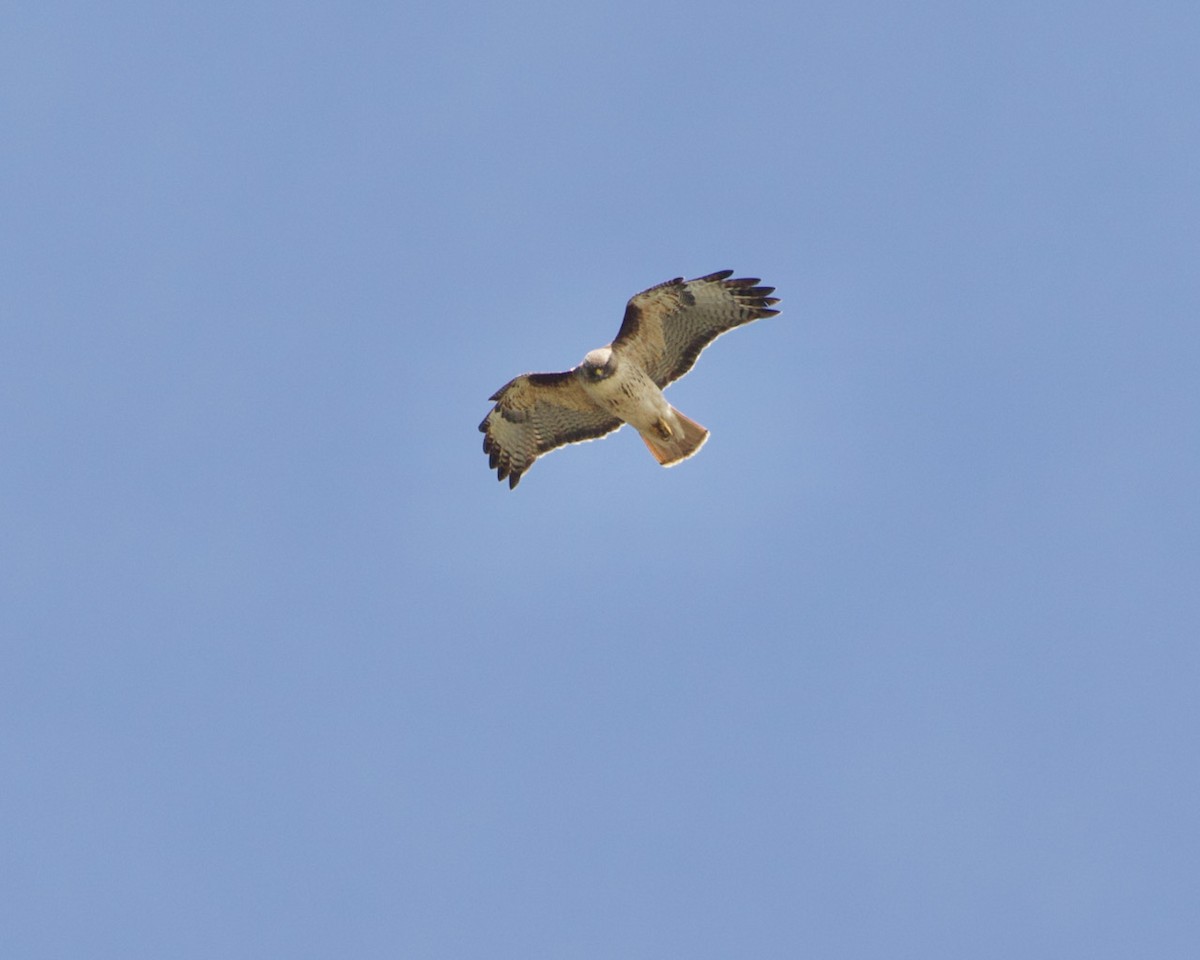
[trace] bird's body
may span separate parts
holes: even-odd
[[[658,461],[665,466],[671,466],[696,453],[707,439],[709,432],[673,408],[662,391],[641,365],[631,362],[622,362],[609,346],[590,352],[577,370],[586,392],[595,403],[621,421],[634,427]]]
[[[485,434],[483,448],[501,480],[507,476],[512,488],[537,457],[561,445],[598,438],[628,423],[637,430],[659,463],[669,467],[695,454],[708,438],[708,431],[672,407],[662,389],[689,370],[704,347],[723,332],[756,319],[777,314],[771,287],[759,287],[757,278],[729,280],[731,270],[687,281],[680,278],[652,287],[630,299],[618,337],[609,345],[589,352],[580,365],[566,372],[525,374],[510,381],[490,398],[497,403],[478,428]]]

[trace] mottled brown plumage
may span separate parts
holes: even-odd
[[[513,489],[538,456],[563,445],[598,438],[629,422],[637,429],[658,461],[668,467],[696,453],[706,440],[709,432],[668,405],[661,389],[690,371],[701,351],[719,335],[743,324],[778,313],[772,287],[759,286],[759,279],[728,279],[733,271],[723,271],[691,280],[677,278],[647,289],[629,300],[618,336],[609,346],[589,353],[582,364],[566,372],[525,374],[515,378],[490,397],[496,405],[479,426],[490,465]]]

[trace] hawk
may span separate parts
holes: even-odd
[[[696,454],[708,438],[709,431],[674,408],[666,399],[662,389],[691,370],[700,352],[720,334],[755,320],[778,314],[772,287],[760,286],[757,278],[729,279],[733,271],[727,270],[690,280],[676,278],[645,290],[629,299],[618,335],[610,345],[590,351],[580,365],[566,372],[521,374],[488,398],[496,404],[479,426],[490,467],[513,488],[538,457],[563,445],[599,438],[628,423],[636,429],[657,461],[668,468]]]

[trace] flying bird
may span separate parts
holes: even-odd
[[[709,437],[709,431],[674,408],[666,399],[662,389],[690,371],[701,351],[719,335],[754,320],[778,314],[772,287],[760,286],[757,278],[730,279],[733,271],[727,270],[690,280],[676,278],[645,290],[629,299],[619,332],[612,344],[590,351],[579,366],[564,372],[523,374],[508,382],[489,398],[496,404],[479,426],[490,467],[513,488],[538,457],[560,446],[599,438],[628,423],[636,429],[657,461],[668,468],[697,453]]]

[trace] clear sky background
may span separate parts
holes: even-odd
[[[1200,13],[1196,3],[619,3],[49,3],[10,5],[0,19],[2,125],[0,755],[0,954],[7,958],[1106,958],[1194,956],[1200,933]],[[722,338],[667,396],[713,433],[699,457],[663,471],[630,430],[541,459],[512,493],[489,472],[476,427],[494,390],[520,371],[565,369],[615,335],[627,297],[655,282],[728,268],[778,287],[784,313]]]

